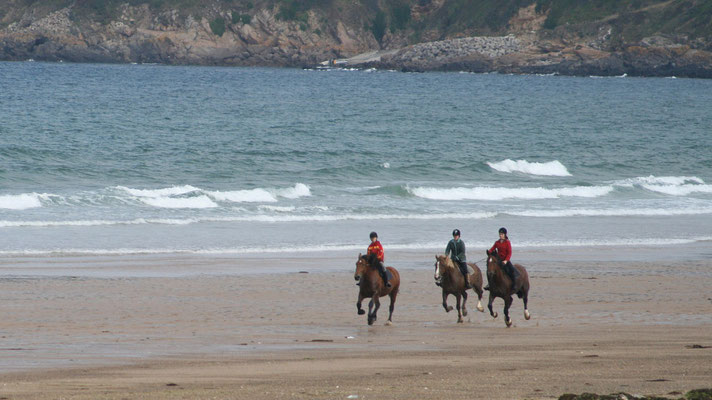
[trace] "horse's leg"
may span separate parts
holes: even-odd
[[[462,307],[462,314],[463,316],[467,316],[466,302],[468,298],[468,295],[466,291],[463,291],[463,296]]]
[[[527,303],[528,305],[528,291],[525,291],[523,294],[524,314],[525,319],[528,320],[530,319],[530,312],[529,314]]]
[[[490,291],[489,295],[488,304],[488,308],[490,312],[490,314],[493,318],[497,318],[498,314],[497,313],[493,311],[493,309],[492,305],[495,298],[495,295],[494,297],[491,291]]]
[[[453,307],[447,305],[447,300],[448,294],[443,288],[442,295],[443,299],[443,303],[442,304],[446,312],[449,312],[453,310]]]
[[[483,292],[481,288],[477,288],[476,286],[475,291],[478,296],[477,310],[480,312],[484,312],[484,308],[481,303]]]
[[[456,306],[458,314],[458,318],[457,323],[461,323],[463,322],[462,318],[461,305],[461,294],[456,294]]]
[[[375,322],[377,319],[377,312],[380,307],[380,300],[378,294],[374,294],[372,300],[374,304],[374,308],[372,314],[372,322]]]
[[[362,308],[362,301],[364,297],[363,297],[361,293],[360,292],[358,297],[357,304],[357,311],[358,315],[362,315],[366,313],[365,312]]]
[[[387,319],[386,325],[392,325],[392,316],[394,309],[394,305],[396,300],[397,294],[397,290],[396,292],[392,292],[389,294],[390,298],[389,313],[388,321]]]
[[[504,310],[505,320],[507,327],[510,327],[512,324],[511,318],[509,316],[509,309],[512,303],[512,296],[508,296],[504,298],[505,302]]]
[[[377,296],[374,294],[369,303],[369,307],[367,316],[368,324],[368,325],[372,325],[374,321],[373,322],[372,311],[374,304],[374,298]]]

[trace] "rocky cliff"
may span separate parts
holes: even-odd
[[[618,2],[614,9],[591,8],[588,2],[569,0],[500,0],[426,0],[393,2],[325,0],[300,3],[294,0],[253,4],[245,0],[211,0],[186,8],[185,1],[154,0],[105,3],[109,0],[53,0],[45,3],[32,0],[9,0],[8,4],[0,5],[0,59],[87,62],[122,62],[215,65],[314,66],[326,60],[339,60],[338,64],[409,71],[462,70],[478,72],[535,73],[578,75],[620,75],[712,77],[712,7],[708,1],[637,0],[623,6]],[[463,9],[463,4],[474,4],[492,9]],[[370,56],[353,57],[365,53]]]
[[[233,19],[232,12],[217,9],[212,18],[181,13],[177,8],[158,12],[146,5],[132,6],[125,4],[120,7],[119,14],[108,23],[77,19],[73,7],[66,7],[38,18],[29,12],[0,31],[0,60],[37,60],[83,62],[121,62],[214,65],[300,66],[313,64],[326,59],[355,54],[379,46],[373,35],[364,33],[362,28],[348,26],[340,21],[328,25],[327,31],[299,29],[300,22],[279,20],[273,9],[262,9],[249,14],[249,19]],[[316,27],[321,16],[311,11],[307,17]],[[221,27],[210,26],[215,21],[220,21]]]

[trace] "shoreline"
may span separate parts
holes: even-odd
[[[646,78],[669,79],[712,79],[705,73],[690,73],[682,71],[677,74],[673,72],[669,73],[643,74],[625,70],[595,70],[577,71],[557,70],[553,68],[538,69],[534,68],[520,70],[513,67],[498,69],[474,69],[464,65],[456,65],[430,69],[409,67],[401,67],[373,62],[331,67],[325,67],[319,64],[313,65],[236,65],[229,64],[221,65],[192,63],[179,64],[156,62],[92,61],[69,61],[50,59],[41,59],[37,60],[31,58],[27,59],[0,59],[0,62],[15,63],[81,64],[98,65],[115,65],[124,66],[129,65],[146,66],[187,67],[227,68],[256,68],[279,69],[290,69],[312,71],[365,71],[415,73],[463,73],[487,75],[491,74],[525,76],[553,76],[579,78]],[[360,54],[351,58],[359,58]]]
[[[366,253],[364,249],[346,249],[295,251],[255,253],[238,253],[227,251],[223,253],[182,252],[111,254],[48,253],[32,254],[0,254],[0,277],[41,277],[124,278],[175,278],[197,276],[217,276],[283,274],[302,272],[321,273],[351,271],[359,252]],[[544,246],[517,246],[514,261],[547,272],[569,269],[578,270],[577,263],[604,266],[599,272],[607,271],[606,263],[627,262],[645,264],[692,262],[705,262],[712,258],[708,239],[690,242],[659,245],[622,245]],[[421,269],[431,269],[433,256],[442,253],[443,248],[393,249],[387,246],[387,264],[396,268]],[[485,247],[469,247],[468,260],[482,266]],[[250,268],[250,264],[257,264],[258,268]]]

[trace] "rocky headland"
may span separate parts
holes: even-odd
[[[671,0],[629,12],[625,20],[621,15],[613,15],[574,25],[547,26],[553,9],[540,7],[538,2],[520,8],[505,20],[501,28],[482,33],[475,29],[463,29],[449,33],[439,28],[429,28],[427,21],[435,20],[448,2],[441,0],[427,3],[421,1],[407,9],[402,26],[394,30],[395,19],[386,20],[383,30],[377,30],[376,21],[367,9],[339,7],[340,15],[329,9],[311,8],[285,16],[285,9],[275,5],[244,8],[226,7],[220,2],[211,3],[209,11],[193,12],[171,7],[153,8],[147,4],[119,4],[111,14],[100,17],[82,10],[76,1],[58,9],[36,6],[0,8],[0,60],[183,64],[200,65],[310,67],[323,66],[390,69],[404,71],[453,71],[587,75],[670,76],[712,78],[712,38],[703,34],[678,34],[667,31],[654,32],[647,36],[637,33],[626,40],[624,35],[631,27],[624,22],[639,14],[652,18],[657,10],[670,6]]]

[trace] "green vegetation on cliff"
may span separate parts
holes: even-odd
[[[581,36],[589,35],[603,23],[614,28],[611,34],[612,43],[633,43],[645,37],[659,34],[684,36],[688,39],[706,38],[708,42],[712,40],[712,0],[706,0],[10,0],[0,2],[0,28],[18,21],[27,15],[40,15],[71,6],[73,19],[107,23],[116,18],[124,6],[146,6],[157,11],[177,10],[180,14],[207,17],[214,34],[220,36],[225,32],[226,24],[249,24],[258,10],[269,9],[281,20],[297,22],[301,30],[312,29],[326,32],[327,25],[334,26],[337,20],[351,27],[365,28],[380,43],[389,35],[399,36],[412,43],[420,40],[425,36],[430,40],[479,35],[499,35],[509,33],[511,20],[522,8],[535,5],[537,15],[546,15],[543,30]],[[310,15],[315,15],[322,21],[316,26],[310,26]]]

